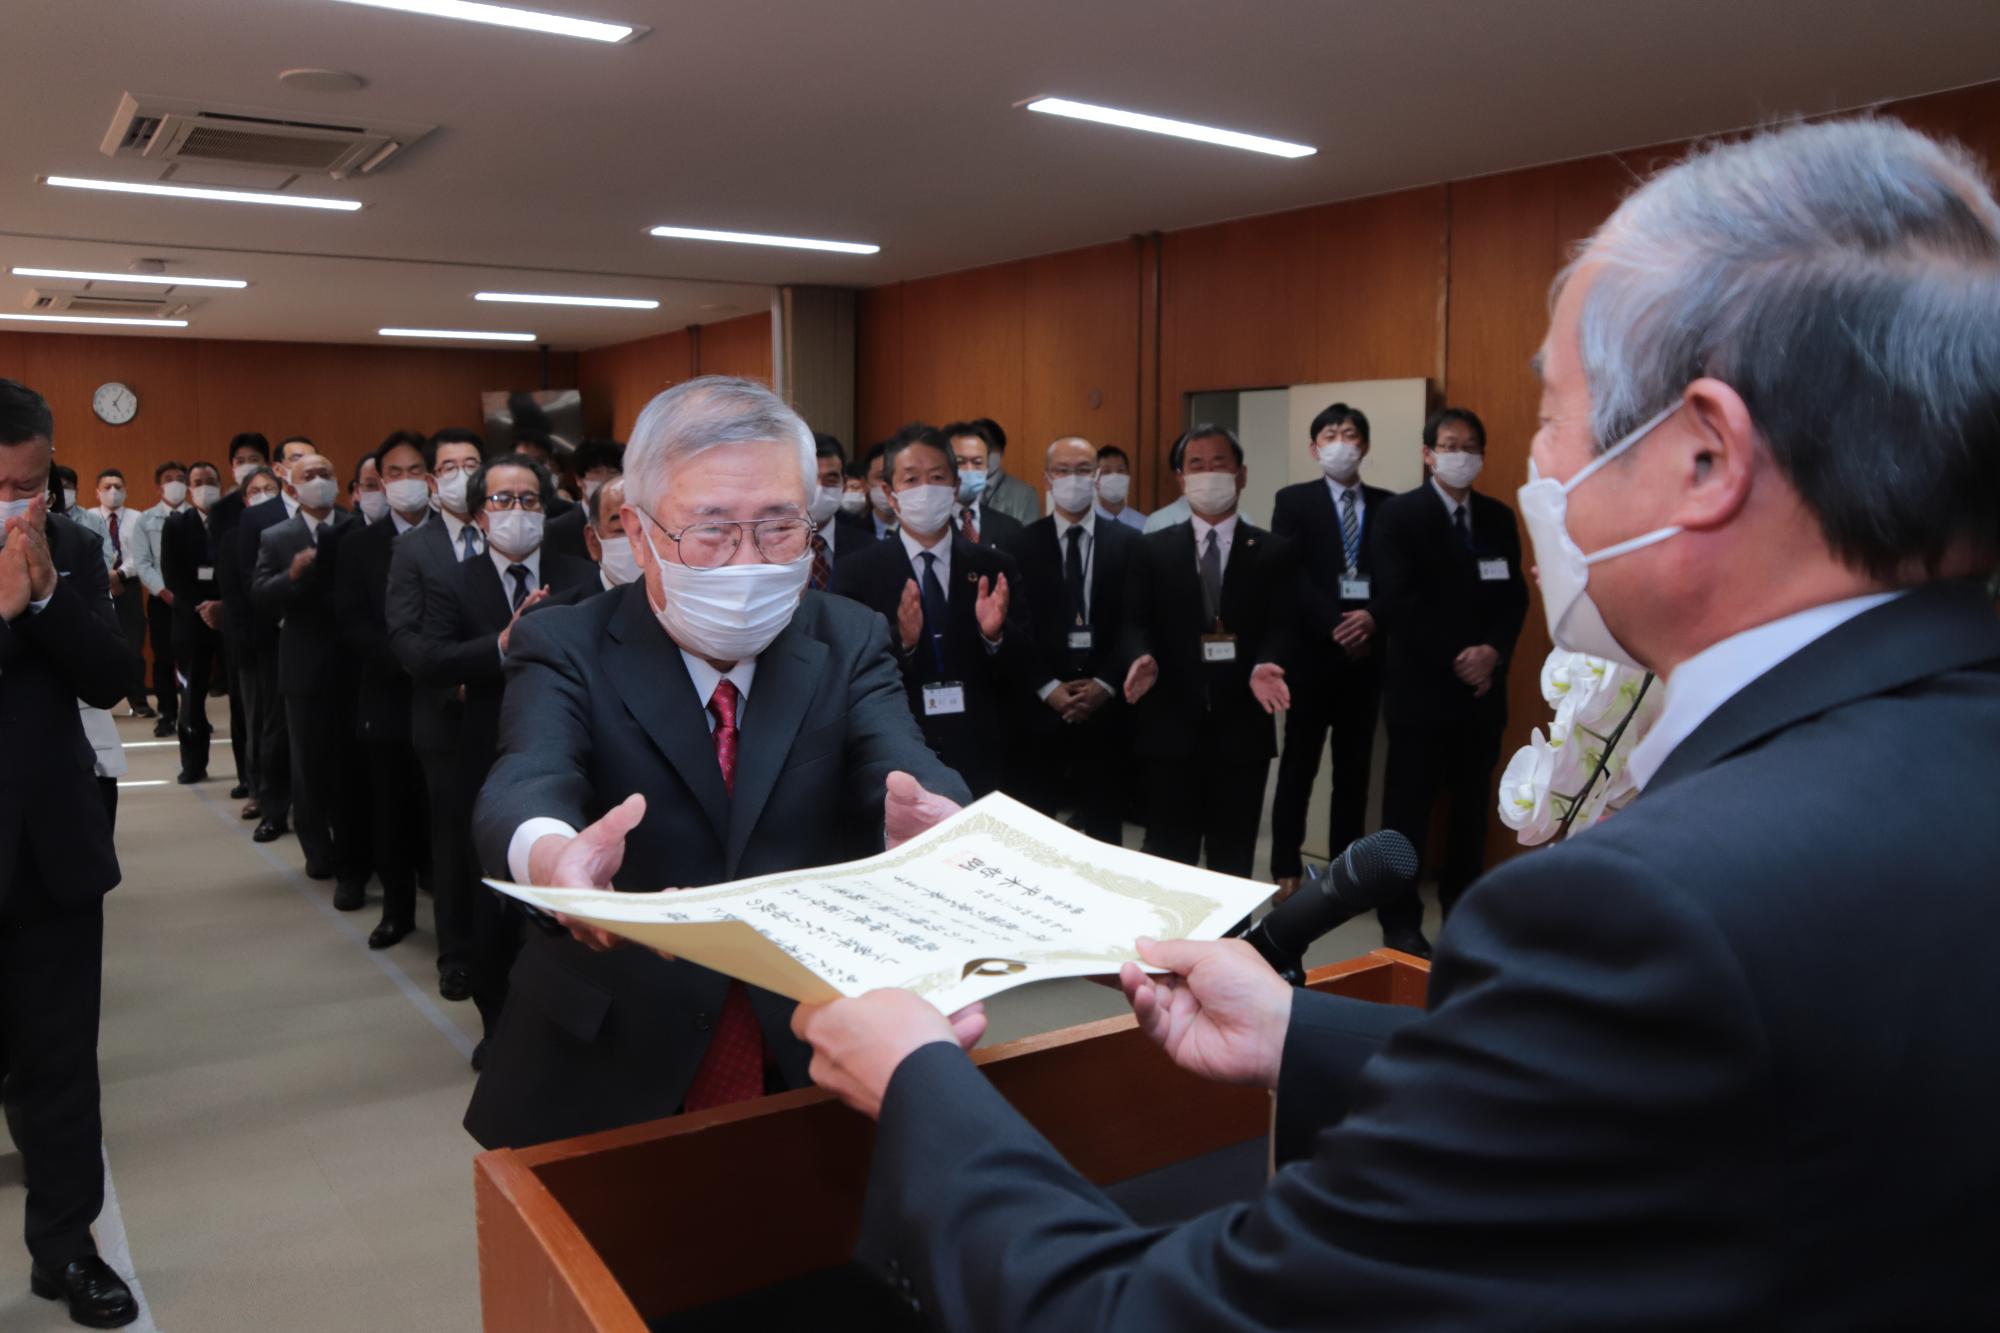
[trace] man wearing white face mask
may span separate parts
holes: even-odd
[[[1373,549],[1376,585],[1370,608],[1387,642],[1382,699],[1389,739],[1384,781],[1383,821],[1412,840],[1424,869],[1433,808],[1441,796],[1448,802],[1444,854],[1434,870],[1442,907],[1448,913],[1481,870],[1506,710],[1506,674],[1528,604],[1516,517],[1505,504],[1471,489],[1484,467],[1485,428],[1474,412],[1449,406],[1428,418],[1423,433],[1427,483],[1380,506]],[[1404,897],[1377,910],[1387,946],[1428,957],[1429,944],[1422,932],[1422,903],[1414,885]]]
[[[206,715],[209,685],[220,665],[221,634],[224,612],[217,566],[219,536],[215,531],[213,513],[222,496],[218,469],[211,463],[198,461],[188,466],[190,505],[167,520],[161,533],[161,565],[167,588],[173,593],[175,662],[183,685],[178,725],[181,768],[177,780],[185,785],[206,780],[212,728]]]
[[[277,497],[256,505],[246,504],[234,534],[236,580],[241,590],[234,601],[225,592],[225,605],[246,605],[255,643],[248,657],[257,673],[248,720],[256,739],[257,752],[255,800],[260,820],[252,834],[254,841],[270,842],[290,831],[292,765],[287,715],[280,681],[281,667],[279,616],[266,613],[253,591],[263,536],[298,513],[299,506],[290,472],[301,459],[317,453],[317,446],[307,437],[296,434],[281,441],[271,470],[279,483]]]
[[[866,457],[864,472],[868,501],[868,517],[875,540],[885,540],[895,534],[899,520],[887,483],[886,464],[886,453],[891,441],[882,441],[872,446]]]
[[[238,532],[247,507],[244,482],[269,463],[269,442],[260,432],[241,432],[230,439],[223,496],[210,512],[209,522],[224,613],[224,632],[222,638],[222,672],[229,700],[229,738],[239,782],[230,797],[239,801],[252,795],[259,760],[253,727],[255,615],[241,571]]]
[[[119,468],[102,469],[96,479],[97,506],[95,512],[104,522],[113,547],[113,563],[108,571],[113,601],[121,629],[133,651],[134,673],[127,695],[130,716],[144,718],[155,716],[147,701],[142,653],[147,631],[145,607],[136,562],[135,534],[142,512],[127,505],[126,477]]]
[[[1096,483],[1095,509],[1101,517],[1114,520],[1137,531],[1144,532],[1147,516],[1130,503],[1131,470],[1129,457],[1123,449],[1115,445],[1104,445],[1097,452],[1098,473]]]
[[[640,558],[641,582],[521,618],[509,637],[498,759],[481,793],[473,822],[481,865],[529,883],[642,890],[701,885],[839,860],[862,852],[853,831],[878,827],[892,844],[930,825],[969,793],[929,751],[911,717],[882,618],[847,600],[807,591],[814,443],[802,420],[766,388],[743,380],[705,376],[668,389],[642,412],[628,445],[624,526]],[[804,1048],[788,1030],[793,1003],[637,947],[592,948],[609,942],[581,929],[578,938],[536,930],[527,938],[465,1125],[487,1147],[525,1144],[711,1106],[806,1082]]]
[[[844,449],[834,436],[815,433],[817,482],[807,513],[816,527],[811,542],[811,568],[807,586],[817,591],[831,592],[836,562],[855,553],[877,540],[865,520],[847,512],[843,505],[848,495]]]
[[[152,659],[152,689],[159,715],[154,728],[155,737],[173,736],[177,729],[179,690],[173,654],[173,593],[167,588],[160,566],[160,533],[167,518],[187,507],[187,469],[176,460],[158,464],[153,473],[160,501],[140,515],[133,533],[133,564],[147,596],[146,612]]]
[[[630,536],[623,530],[622,511],[625,494],[624,480],[621,476],[612,478],[593,492],[583,505],[588,521],[585,532],[586,547],[593,561],[598,565],[600,586],[606,591],[635,582],[640,575]]]
[[[995,548],[1014,537],[1021,529],[1024,522],[997,506],[989,483],[1000,475],[992,470],[1000,457],[990,446],[989,432],[974,422],[953,422],[942,429],[956,466],[957,489],[953,523],[955,533],[972,543]],[[1033,495],[1033,489],[1015,479],[1010,490],[1016,495]],[[1039,507],[1031,501],[1031,515]]]

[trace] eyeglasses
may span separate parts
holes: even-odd
[[[485,507],[489,510],[503,512],[518,508],[525,512],[538,512],[543,508],[541,494],[531,491],[522,493],[500,492],[491,494],[486,497]]]
[[[646,520],[677,545],[680,561],[692,569],[715,569],[734,561],[747,530],[758,554],[768,563],[789,564],[805,558],[816,526],[803,516],[752,520],[713,520],[685,526],[678,532],[669,530],[643,509],[639,510]]]

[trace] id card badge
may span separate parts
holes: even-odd
[[[213,581],[215,574],[214,566],[197,566],[197,580],[202,582]]]
[[[1209,663],[1224,663],[1236,661],[1237,656],[1237,638],[1232,634],[1208,634],[1202,636],[1201,643],[1203,661]]]
[[[1093,631],[1089,628],[1073,628],[1068,633],[1068,648],[1073,651],[1090,651],[1093,647]]]
[[[1479,560],[1479,573],[1482,581],[1508,581],[1510,574],[1506,558],[1491,558]]]
[[[1339,598],[1344,601],[1366,601],[1371,595],[1371,579],[1367,576],[1343,576],[1339,582]]]
[[[963,714],[965,710],[964,685],[956,682],[941,682],[922,686],[922,699],[925,717]]]

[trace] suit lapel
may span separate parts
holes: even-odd
[[[1265,534],[1239,518],[1238,525],[1224,571],[1222,595],[1224,629],[1230,632],[1238,632],[1236,626],[1244,589],[1255,576],[1256,565],[1261,560]]]
[[[643,586],[620,590],[625,602],[613,616],[609,631],[614,643],[603,659],[607,676],[624,705],[675,770],[705,812],[719,840],[726,839],[729,823],[729,804],[709,727],[681,653],[655,622]]]
[[[1649,792],[1716,763],[1788,727],[1855,700],[1907,686],[1941,673],[2000,661],[2000,627],[1984,589],[1970,582],[1948,581],[1917,589],[1852,619],[1803,648],[1732,696],[1673,750],[1647,787]]]
[[[796,618],[757,660],[751,694],[743,706],[734,792],[731,801],[725,874],[733,878],[743,852],[781,772],[819,684],[828,655],[826,646],[797,628]]]
[[[497,632],[505,627],[512,618],[512,609],[508,593],[491,559],[483,555],[463,562],[462,570],[466,592],[467,605],[473,627],[484,632]]]

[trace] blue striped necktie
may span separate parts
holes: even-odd
[[[1357,569],[1360,551],[1360,533],[1357,510],[1357,492],[1349,488],[1343,491],[1341,498],[1340,519],[1346,570],[1353,571]]]

